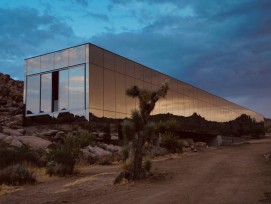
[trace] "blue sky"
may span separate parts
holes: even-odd
[[[0,0],[0,72],[6,73],[17,79],[23,79],[23,59],[29,57],[82,43],[91,42],[164,73],[220,96],[258,112],[271,119],[271,0],[225,0],[221,1],[215,0],[123,0],[40,0]]]

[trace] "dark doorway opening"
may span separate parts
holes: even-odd
[[[58,107],[59,93],[59,72],[57,71],[52,73],[52,110],[53,108],[52,112],[54,112],[58,111]]]

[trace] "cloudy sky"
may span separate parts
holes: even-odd
[[[0,72],[6,73],[17,79],[23,79],[23,59],[29,57],[83,43],[90,42],[181,80],[256,111],[271,119],[271,0],[131,0],[26,0],[0,0]]]

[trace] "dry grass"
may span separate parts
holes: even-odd
[[[7,194],[19,191],[25,188],[21,187],[14,186],[10,186],[3,184],[1,185],[0,186],[0,198],[6,195]]]

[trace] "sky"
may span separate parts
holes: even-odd
[[[23,80],[24,66],[24,59],[30,57],[76,45],[89,42],[97,45],[159,71],[236,103],[262,114],[271,119],[271,0],[141,0],[7,0],[0,0],[0,72],[10,74],[13,78]]]

